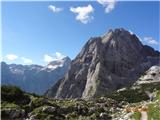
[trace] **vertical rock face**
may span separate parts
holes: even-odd
[[[36,93],[41,95],[50,87],[57,82],[57,80],[61,79],[65,74],[68,71],[70,64],[71,61],[69,57],[64,57],[63,59],[50,62],[49,64],[45,66],[33,65],[22,65],[12,64],[8,65],[4,62],[1,63],[1,71],[2,69],[1,76],[1,84],[10,85],[15,85],[19,87],[25,91],[30,92]]]
[[[71,62],[71,66],[68,72],[63,79],[59,81],[52,87],[47,91],[45,95],[49,97],[62,98],[91,98],[97,96],[101,96],[109,92],[131,84],[137,80],[143,72],[153,65],[158,64],[159,60],[160,53],[152,48],[148,46],[144,46],[135,35],[121,28],[122,29],[109,30],[108,33],[100,37],[91,38],[85,45],[75,59]]]

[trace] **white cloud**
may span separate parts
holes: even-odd
[[[55,5],[50,5],[48,6],[49,10],[50,10],[54,13],[58,13],[64,10],[62,9],[64,8],[60,8],[53,6]]]
[[[44,62],[47,62],[48,63],[54,60],[53,57],[46,54],[44,56]]]
[[[56,52],[55,55],[55,59],[60,60],[58,59],[63,59],[65,56],[66,58],[66,56],[59,52]]]
[[[114,0],[97,0],[97,2],[105,7],[105,12],[108,13],[112,11],[115,7],[116,1]]]
[[[27,64],[32,64],[32,60],[24,57],[21,57],[21,61],[22,59],[24,63]]]
[[[144,37],[144,41],[148,44],[154,45],[158,45],[158,41],[157,41],[151,37]]]
[[[83,23],[86,24],[92,20],[93,18],[93,16],[89,15],[94,12],[94,10],[92,6],[90,5],[82,7],[75,7],[77,8],[71,7],[70,6],[70,11],[77,14],[76,19],[77,20],[78,20]]]
[[[45,54],[44,57],[44,62],[48,63],[52,61],[59,60],[63,59],[65,56],[66,58],[66,56],[59,52],[57,52],[53,55],[51,55]]]
[[[6,58],[11,61],[15,60],[19,57],[17,55],[13,54],[10,54],[6,55]]]

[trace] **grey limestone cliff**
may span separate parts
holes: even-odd
[[[84,46],[81,51],[77,56],[71,63],[71,66],[67,74],[44,94],[49,97],[62,98],[92,98],[98,96],[102,96],[111,91],[116,90],[121,88],[132,84],[148,69],[152,66],[158,64],[160,55],[160,53],[152,48],[148,46],[142,44],[136,35],[131,33],[124,29],[120,28],[120,29],[111,30],[103,36],[91,38],[89,40]]]

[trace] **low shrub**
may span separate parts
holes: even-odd
[[[30,100],[29,96],[25,95],[25,93],[19,88],[15,86],[12,86],[4,85],[2,86],[1,87],[1,99],[2,101],[13,102],[17,104],[27,104],[31,101]]]

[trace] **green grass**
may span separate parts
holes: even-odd
[[[157,99],[159,99],[160,100],[160,84],[158,83],[159,84],[155,83],[151,83],[149,84],[144,84],[139,87],[141,88],[134,89],[127,87],[126,90],[121,91],[117,92],[117,91],[106,94],[106,97],[111,98],[119,102],[124,101],[131,103],[135,103],[143,101],[145,101],[149,100],[149,98],[147,94],[144,92],[148,91],[152,92],[157,91],[159,91],[157,94]]]
[[[42,111],[43,107],[46,107],[44,106],[40,106],[42,107],[35,108],[32,112],[31,114],[34,115],[36,115],[38,119],[42,119],[48,116],[46,115],[48,114],[43,113]]]
[[[105,96],[113,99],[119,102],[124,101],[131,103],[133,103],[140,102],[144,100],[148,100],[149,99],[147,95],[144,93],[146,92],[138,89],[133,89],[127,88],[127,89],[123,91],[110,93]]]
[[[150,103],[148,107],[149,107],[148,115],[148,119],[151,120],[159,120],[160,118],[160,102],[159,105],[155,103],[151,103],[151,105]]]
[[[56,104],[60,105],[61,106],[72,106],[76,104],[76,101],[74,100],[59,100],[55,102],[57,103]]]
[[[157,90],[156,100],[159,100],[160,102],[160,89],[158,92]]]
[[[70,120],[91,120],[90,117],[82,116],[78,116],[80,117],[70,118],[68,119]]]
[[[133,120],[140,120],[141,114],[140,112],[135,112],[132,117],[135,119]]]
[[[46,120],[46,119],[49,115],[45,113],[40,113],[42,114],[37,114],[36,117],[38,120]]]
[[[141,89],[146,91],[146,90],[151,92],[155,90],[160,90],[160,84],[158,83],[150,83],[148,84],[143,84],[141,85]]]
[[[149,107],[149,111],[148,111],[148,118],[149,118],[148,120],[159,120],[160,119],[160,90],[157,91],[157,96],[156,96],[156,99],[154,101],[157,101],[157,102],[151,103],[148,106]],[[158,101],[157,100],[158,100]]]
[[[10,108],[21,108],[19,106],[13,103],[11,103],[3,102],[1,105],[1,109]]]

